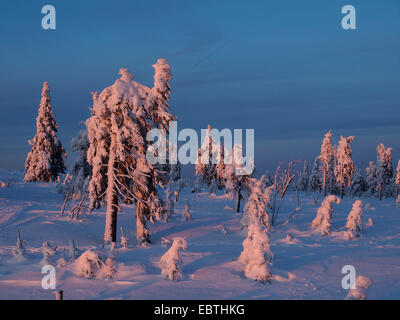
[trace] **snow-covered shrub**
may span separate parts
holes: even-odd
[[[75,261],[75,265],[77,269],[78,274],[82,277],[84,277],[90,279],[95,278],[102,266],[102,261],[98,253],[90,249],[89,249],[80,255],[80,257]]]
[[[180,250],[187,250],[187,238],[178,237],[173,239],[172,245],[168,251],[162,256],[159,263],[161,269],[161,273],[166,279],[171,280],[178,280],[182,278],[181,266],[182,262],[181,257]]]
[[[50,100],[50,91],[48,82],[44,82],[42,92],[40,106],[38,111],[38,115],[36,119],[36,133],[33,139],[28,142],[32,147],[31,151],[28,153],[25,164],[26,173],[25,174],[24,180],[28,182],[46,182],[57,181],[58,176],[66,172],[66,168],[64,162],[64,157],[66,157],[66,152],[56,135],[58,128],[52,112]]]
[[[58,267],[62,267],[66,265],[69,262],[66,260],[65,253],[66,249],[64,248],[62,251],[62,256],[61,258],[57,260],[57,265]]]
[[[318,230],[324,235],[329,235],[332,221],[333,203],[340,204],[340,198],[334,195],[330,195],[325,197],[325,198],[322,202],[320,208],[318,209],[317,214],[311,225],[312,229],[314,229]]]
[[[360,237],[362,230],[362,219],[363,209],[362,211],[363,202],[360,200],[356,200],[353,204],[352,210],[350,212],[347,218],[346,226],[347,230],[348,228],[347,235],[349,239],[354,239]]]
[[[224,224],[219,227],[219,228],[221,232],[223,235],[227,235],[229,232],[229,231],[226,225]]]
[[[367,298],[367,292],[368,288],[372,285],[372,280],[369,278],[365,276],[360,275],[356,277],[356,288],[354,289],[350,289],[348,294],[346,298],[348,300],[363,300]]]
[[[186,221],[190,221],[191,220],[191,216],[190,207],[188,200],[186,200],[186,201],[183,213],[182,214],[182,219]]]
[[[57,247],[54,247],[47,241],[42,244],[41,250],[43,257],[40,263],[43,266],[48,265],[52,265],[52,261],[51,260],[52,256],[56,253],[57,249]]]

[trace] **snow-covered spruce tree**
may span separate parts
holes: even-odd
[[[367,185],[365,180],[361,173],[361,171],[360,169],[356,167],[353,175],[351,181],[350,191],[352,196],[361,196],[366,190],[367,192]]]
[[[220,143],[219,153],[219,157],[217,161],[216,168],[216,176],[218,187],[219,190],[223,189],[223,188],[225,185],[225,157],[224,153],[225,153],[222,143]]]
[[[179,183],[181,179],[181,167],[179,162],[176,164],[171,164],[169,170],[169,182],[177,188],[180,188],[180,184]]]
[[[41,100],[36,121],[36,134],[33,139],[28,142],[32,147],[31,151],[28,153],[25,164],[26,174],[25,172],[24,180],[28,182],[46,182],[57,181],[58,177],[66,172],[64,157],[66,157],[66,153],[61,143],[56,136],[58,128],[52,111],[50,99],[50,91],[48,82],[44,82],[41,96]]]
[[[352,177],[354,173],[354,164],[352,158],[352,152],[350,144],[354,139],[354,136],[350,136],[346,138],[341,136],[336,152],[336,164],[334,170],[335,176],[338,183],[340,187],[340,197],[343,198],[344,193],[344,189],[346,185],[350,187]]]
[[[309,179],[309,187],[312,192],[320,192],[321,190],[321,185],[322,185],[320,177],[320,162],[319,157],[316,157],[314,161],[314,163],[310,178]]]
[[[243,216],[241,220],[241,228],[247,228],[251,221],[251,215],[255,215],[260,218],[267,230],[269,230],[271,226],[271,220],[268,211],[270,207],[270,196],[271,194],[270,189],[274,187],[265,187],[265,181],[266,177],[263,175],[258,181],[254,178],[249,179],[249,184],[250,194],[247,199],[244,208],[244,212]]]
[[[184,238],[178,237],[173,240],[172,246],[169,249],[161,258],[159,264],[161,269],[161,273],[166,279],[171,280],[178,280],[182,278],[182,274],[181,267],[182,261],[181,257],[180,250],[187,250],[187,237]]]
[[[299,179],[297,185],[299,191],[302,191],[307,192],[309,189],[309,169],[307,161],[305,159],[304,164],[303,172],[299,177]]]
[[[317,214],[311,225],[312,229],[314,229],[318,230],[325,236],[330,234],[330,230],[332,221],[333,205],[333,203],[340,204],[340,198],[334,195],[329,195],[325,197],[325,198],[322,202],[320,207],[317,212]]]
[[[377,189],[379,193],[379,199],[381,200],[383,196],[388,197],[394,192],[391,189],[392,180],[393,176],[392,159],[392,148],[387,148],[382,144],[377,145]]]
[[[240,212],[240,206],[241,202],[244,198],[242,193],[247,194],[249,193],[248,183],[250,182],[251,174],[248,175],[244,174],[237,174],[241,169],[245,170],[242,165],[238,163],[239,162],[234,159],[239,157],[242,152],[242,148],[239,144],[235,144],[233,148],[232,157],[232,164],[225,164],[225,177],[224,175],[225,182],[226,192],[236,198],[236,212]]]
[[[154,208],[151,204],[158,196],[155,178],[158,170],[146,160],[146,153],[149,143],[146,139],[148,132],[154,128],[159,128],[168,134],[168,123],[176,118],[169,111],[169,103],[170,87],[169,82],[171,78],[170,67],[165,59],[158,59],[157,63],[152,66],[155,70],[154,85],[151,89],[134,81],[133,76],[127,69],[120,69],[121,77],[111,86],[103,90],[100,94],[94,92],[93,101],[92,116],[86,122],[90,144],[88,152],[88,161],[92,168],[92,177],[89,189],[92,206],[97,206],[102,199],[107,203],[106,222],[104,238],[105,242],[116,242],[117,214],[121,195],[136,202],[136,215],[137,239],[139,243],[150,242],[150,237],[145,223],[155,215]]]
[[[272,264],[273,255],[270,249],[270,243],[268,235],[269,222],[267,227],[265,222],[269,220],[265,204],[266,203],[261,189],[262,179],[260,179],[252,186],[250,196],[246,203],[245,210],[249,220],[248,225],[248,233],[247,237],[243,242],[243,250],[238,260],[244,265],[244,270],[246,277],[257,281],[264,282],[269,281],[272,276],[268,266]]]
[[[378,186],[377,177],[377,170],[375,165],[373,161],[372,161],[370,162],[369,163],[369,168],[368,166],[365,170],[366,174],[366,181],[369,194],[372,195],[376,194],[377,190],[377,184]]]
[[[321,147],[321,152],[319,158],[322,164],[322,175],[323,179],[322,181],[322,185],[324,196],[334,191],[335,179],[334,173],[335,161],[335,149],[332,145],[331,138],[332,140],[332,132],[330,131],[325,134]]]
[[[216,165],[220,148],[215,142],[211,134],[211,126],[209,125],[207,130],[207,134],[205,136],[201,146],[198,151],[198,156],[196,161],[195,170],[195,175],[197,176],[201,175],[203,179],[203,183],[206,187],[210,187],[213,179],[217,178]]]
[[[349,214],[347,218],[346,226],[347,230],[348,228],[347,235],[349,239],[354,239],[360,237],[362,230],[362,219],[363,209],[362,211],[363,202],[360,200],[356,200],[353,204],[352,209]]]
[[[91,171],[91,167],[87,160],[87,154],[89,147],[90,143],[89,142],[87,130],[81,130],[76,137],[72,139],[71,143],[71,147],[72,151],[76,152],[78,155],[73,164],[71,171],[72,179],[71,183],[72,187],[72,191],[75,199],[80,199],[83,193],[86,192],[85,187],[85,183],[86,179],[90,179]]]
[[[190,207],[188,200],[186,200],[186,201],[183,213],[182,214],[182,219],[186,221],[190,221],[191,220],[191,216]]]

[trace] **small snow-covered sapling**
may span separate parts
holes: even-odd
[[[182,215],[183,220],[188,221],[192,220],[191,219],[191,217],[190,206],[188,200],[186,200],[185,206]]]
[[[171,280],[178,280],[182,278],[181,266],[182,262],[181,257],[180,250],[187,250],[187,239],[192,235],[190,235],[183,238],[181,237],[174,238],[171,248],[161,257],[160,262],[161,273],[166,279]]]
[[[122,226],[120,227],[121,233],[121,239],[120,241],[123,248],[127,248],[128,246],[129,241],[127,240],[129,240],[126,236],[123,228]]]

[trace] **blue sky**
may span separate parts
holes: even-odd
[[[318,154],[323,134],[332,128],[335,142],[343,135],[355,135],[352,155],[361,169],[376,157],[376,145],[381,142],[394,148],[394,162],[400,158],[400,89],[400,0],[356,0],[340,1],[336,0],[212,1],[80,1],[15,1],[3,2],[0,17],[1,48],[0,53],[0,106],[2,111],[0,121],[0,168],[23,168],[26,154],[29,150],[27,140],[33,138],[42,82],[46,80],[50,83],[54,113],[59,126],[59,137],[69,151],[70,139],[83,127],[81,123],[88,117],[92,91],[98,91],[113,83],[120,67],[128,67],[135,76],[135,80],[151,86],[153,74],[152,65],[159,56],[169,60],[173,74],[171,107],[178,118],[180,128],[188,127],[200,130],[210,124],[216,128],[255,128],[256,165],[260,171],[291,159],[312,159]],[[41,7],[46,4],[53,4],[57,11],[57,30],[46,31],[41,28]],[[341,7],[346,4],[355,5],[357,12],[357,30],[342,30],[341,25]],[[75,156],[69,153],[69,161]]]

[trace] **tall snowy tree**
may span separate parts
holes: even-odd
[[[323,178],[322,185],[324,196],[326,196],[328,192],[333,192],[335,181],[334,171],[335,161],[335,150],[332,144],[331,140],[332,136],[332,132],[330,131],[326,133],[321,146],[321,152],[319,157],[321,161],[322,165],[322,174]]]
[[[149,88],[134,81],[133,76],[127,69],[120,69],[121,77],[111,86],[103,90],[100,94],[94,92],[93,101],[92,116],[86,122],[88,130],[90,145],[88,152],[88,160],[92,167],[92,177],[90,185],[90,192],[91,202],[95,204],[103,200],[107,203],[106,222],[104,238],[105,242],[116,242],[117,214],[119,209],[120,195],[129,196],[136,204],[136,213],[137,239],[139,243],[150,242],[150,237],[146,224],[159,208],[154,208],[153,203],[160,203],[155,182],[156,168],[147,161],[146,154],[148,143],[146,139],[148,132],[153,128],[159,128],[168,134],[168,123],[175,118],[169,111],[170,82],[171,78],[170,67],[165,59],[158,59],[157,63],[153,65],[155,71],[153,88]]]
[[[387,148],[382,144],[377,145],[377,187],[379,194],[379,199],[381,200],[383,196],[387,196],[391,195],[392,191],[390,188],[391,186],[393,176],[392,159],[392,148]]]
[[[352,175],[354,174],[354,164],[352,158],[352,152],[350,144],[355,138],[352,136],[345,138],[342,135],[337,148],[336,155],[336,163],[334,171],[336,177],[336,181],[340,184],[340,197],[342,198],[344,193],[344,189],[346,185],[350,187]]]
[[[216,170],[216,176],[218,187],[220,190],[224,187],[225,183],[225,177],[224,179],[225,173],[225,169],[224,150],[223,146],[220,142],[219,157],[218,161],[217,159]]]
[[[49,83],[46,80],[43,85],[40,104],[36,121],[36,134],[33,139],[28,142],[32,147],[31,151],[28,153],[25,165],[26,172],[24,178],[25,181],[30,182],[46,182],[57,181],[58,177],[66,172],[64,157],[66,157],[66,152],[57,136],[58,127],[53,114],[51,106]]]
[[[318,191],[319,193],[321,190],[320,169],[320,162],[319,157],[316,157],[314,161],[314,163],[310,178],[309,177],[310,189],[313,193],[314,192]]]

